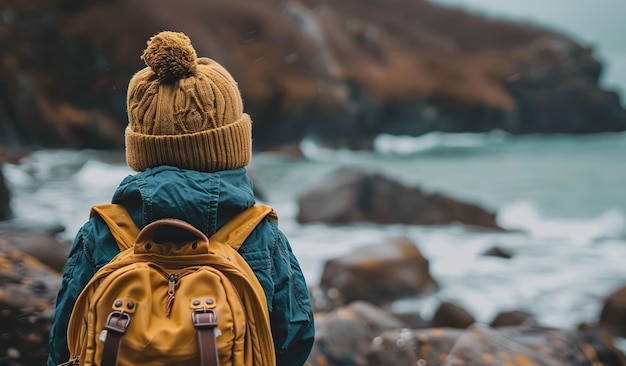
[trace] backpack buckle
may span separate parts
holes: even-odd
[[[217,314],[213,309],[201,308],[193,311],[192,316],[192,320],[195,328],[203,328],[207,327],[214,328],[217,326]]]
[[[104,326],[105,329],[121,334],[125,334],[127,329],[130,322],[130,315],[122,311],[112,311],[108,316]]]

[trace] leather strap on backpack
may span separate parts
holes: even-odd
[[[215,233],[209,238],[209,242],[213,240],[227,244],[236,250],[238,250],[245,240],[261,221],[266,217],[275,222],[278,220],[277,215],[273,208],[267,205],[259,204],[255,204],[233,218],[225,224]]]
[[[117,362],[118,354],[123,335],[126,333],[126,330],[130,322],[130,316],[126,313],[118,311],[110,313],[106,322],[105,325],[106,334],[104,342],[101,366],[116,366]]]
[[[119,204],[103,204],[91,207],[90,217],[100,216],[107,225],[116,241],[120,250],[123,251],[134,246],[135,240],[140,230],[135,224],[124,206]]]
[[[217,315],[213,309],[209,309],[205,311],[201,310],[196,310],[192,315],[192,319],[194,326],[197,330],[200,353],[201,366],[219,366],[219,359],[216,340]]]

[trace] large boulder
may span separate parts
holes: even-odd
[[[330,145],[366,149],[379,133],[419,135],[432,131],[486,131],[497,129],[518,133],[547,132],[572,133],[625,130],[626,114],[615,92],[601,90],[598,81],[602,66],[590,49],[555,31],[521,22],[505,21],[452,9],[426,1],[359,1],[193,0],[114,1],[94,0],[40,0],[18,1],[0,0],[0,47],[3,56],[0,71],[0,139],[2,145],[26,144],[37,147],[122,147],[126,121],[125,100],[128,79],[143,65],[139,57],[148,38],[163,29],[183,31],[191,37],[199,55],[211,57],[224,65],[238,81],[247,109],[254,119],[255,147],[264,148],[297,143],[304,137],[311,136]]]
[[[358,248],[354,252],[344,256],[328,260],[325,264],[319,286],[326,291],[334,289],[343,303],[348,304],[353,301],[362,300],[378,305],[391,303],[395,300],[431,293],[438,289],[438,285],[429,272],[429,262],[421,253],[415,244],[404,237],[388,243]]]
[[[322,222],[332,224],[347,224],[357,222],[371,222],[381,224],[440,225],[457,223],[495,230],[502,230],[497,223],[495,214],[477,205],[437,194],[424,193],[419,187],[409,187],[379,174],[353,170],[343,170],[301,193],[298,198],[299,210],[297,220],[302,223]]]

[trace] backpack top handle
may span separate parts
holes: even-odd
[[[160,219],[149,224],[140,231],[135,241],[134,248],[134,253],[139,254],[174,255],[178,256],[183,255],[190,255],[205,254],[209,253],[209,240],[207,236],[187,222],[176,219]]]

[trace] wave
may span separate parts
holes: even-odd
[[[37,151],[24,158],[17,164],[4,164],[3,171],[6,176],[9,185],[13,185],[16,188],[28,188],[34,190],[53,181],[63,180],[67,177],[73,176],[77,171],[81,170],[88,158],[79,151],[69,150],[46,150],[44,151]]]
[[[299,145],[300,150],[303,156],[311,161],[324,162],[348,163],[361,161],[364,158],[372,158],[373,153],[369,151],[358,151],[346,149],[337,149],[326,147],[309,138],[303,138]]]
[[[389,155],[413,155],[423,153],[440,151],[463,150],[481,148],[504,141],[502,140],[508,135],[500,130],[487,133],[456,133],[432,132],[416,137],[411,136],[382,134],[376,137],[374,141],[374,150],[376,153]]]
[[[505,132],[496,130],[488,133],[458,133],[432,132],[419,136],[381,134],[375,137],[371,151],[363,150],[338,149],[326,147],[312,139],[306,138],[301,141],[299,146],[303,156],[312,161],[318,161],[341,162],[345,163],[354,162],[374,157],[383,157],[387,156],[394,157],[412,156],[420,154],[467,152],[467,150],[475,150],[501,143],[509,135]]]
[[[579,218],[546,218],[535,204],[529,201],[519,201],[503,207],[498,211],[497,218],[498,224],[507,229],[524,231],[536,237],[549,238],[560,238],[575,244],[583,245],[592,243],[598,240],[610,238],[619,239],[626,239],[626,215],[619,209],[609,209],[596,217],[587,219]]]
[[[84,165],[80,171],[76,175],[75,179],[81,185],[95,189],[102,189],[107,187],[111,188],[111,192],[125,177],[134,173],[126,164],[114,164],[106,163],[95,160],[89,160]]]
[[[612,148],[623,149],[622,145],[626,142],[626,132],[612,132],[581,135],[559,134],[543,134],[513,135],[501,130],[494,130],[489,132],[479,133],[468,133],[432,132],[418,136],[380,134],[374,138],[371,151],[363,150],[336,149],[324,146],[312,139],[308,138],[303,139],[299,145],[302,153],[307,159],[314,161],[324,161],[357,162],[366,158],[399,158],[420,156],[454,155],[461,155],[465,156],[469,153],[477,153],[503,151],[525,153],[528,149],[532,151],[538,148],[563,151],[576,150],[580,149],[580,144],[591,145],[604,142],[611,142],[604,148]]]

